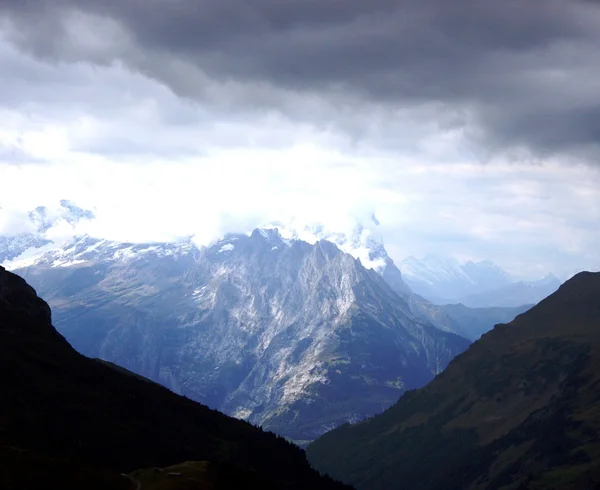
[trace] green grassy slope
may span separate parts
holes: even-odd
[[[317,468],[360,488],[369,489],[558,489],[593,488],[599,484],[600,456],[600,273],[581,273],[566,283],[555,293],[507,325],[498,325],[452,362],[448,368],[426,387],[406,394],[392,407],[381,415],[353,426],[345,425],[323,436],[308,447],[308,458]]]

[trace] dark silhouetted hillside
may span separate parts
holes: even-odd
[[[315,467],[362,489],[376,490],[383,489],[597,489],[600,482],[600,273],[584,272],[568,281],[555,293],[509,324],[497,326],[455,359],[444,372],[424,388],[406,393],[395,405],[380,415],[359,424],[343,426],[325,435],[308,447],[308,457]]]
[[[3,489],[64,488],[123,488],[131,488],[132,483],[117,475],[140,468],[169,465],[186,461],[209,461],[215,469],[225,466],[238,468],[241,473],[249,472],[270,483],[266,488],[313,489],[343,488],[342,486],[320,476],[308,466],[303,451],[283,439],[184,398],[152,382],[78,354],[52,326],[50,309],[21,278],[0,268],[0,460],[0,485]]]

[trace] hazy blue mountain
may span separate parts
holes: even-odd
[[[495,289],[474,294],[461,298],[460,302],[471,307],[501,307],[512,306],[516,304],[523,303],[535,304],[556,291],[562,283],[559,279],[552,275],[549,275],[537,281],[519,281],[512,284]]]
[[[473,294],[485,290],[494,289],[511,284],[513,280],[506,272],[489,261],[474,263],[461,264],[454,259],[430,256],[420,260],[414,257],[408,257],[399,264],[405,281],[411,288],[415,292],[434,302],[444,302],[450,300],[457,300],[469,294]]]
[[[421,318],[442,330],[455,333],[472,341],[476,340],[484,333],[493,328],[495,324],[510,322],[517,315],[529,309],[533,305],[523,305],[515,307],[489,307],[473,308],[460,304],[437,305],[413,292],[404,281],[404,277],[394,263],[392,259],[388,257],[383,247],[377,247],[377,256],[384,259],[383,264],[379,269],[379,273],[390,286],[408,305],[411,312],[416,316]]]
[[[462,264],[451,258],[430,257],[420,260],[409,256],[400,263],[400,267],[404,281],[415,293],[436,304],[454,304],[461,303],[467,306],[480,308],[495,307],[513,307],[537,303],[560,287],[561,281],[551,274],[539,280],[533,281],[524,281],[514,277],[490,261],[470,262]]]

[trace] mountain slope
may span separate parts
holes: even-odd
[[[378,221],[374,215],[363,223],[357,222],[351,230],[346,232],[334,232],[317,223],[308,224],[298,223],[293,220],[287,224],[275,223],[265,226],[263,230],[276,231],[288,240],[298,240],[313,244],[323,240],[333,243],[343,251],[360,260],[362,265],[379,273],[389,286],[407,302],[413,315],[445,331],[451,332],[473,339],[469,332],[474,329],[469,325],[462,325],[444,313],[442,308],[432,304],[410,290],[397,266],[387,253],[381,237],[377,231]],[[49,209],[41,206],[29,213],[30,228],[37,231],[10,237],[0,237],[0,264],[4,263],[9,270],[13,270],[44,262],[44,257],[57,257],[51,265],[55,267],[69,265],[72,261],[63,257],[79,255],[77,248],[69,250],[69,244],[54,243],[46,238],[49,232],[66,224],[72,228],[74,233],[80,223],[93,220],[95,216],[93,212],[78,207],[68,200],[62,200],[56,208]],[[499,315],[490,315],[488,322],[476,330],[488,330],[504,316],[498,311]]]
[[[457,323],[458,327],[457,331],[464,337],[474,341],[493,328],[494,325],[501,323],[507,323],[511,321],[520,314],[530,309],[534,305],[526,305],[515,307],[503,307],[471,308],[461,304],[452,304],[439,307],[441,311]]]
[[[441,330],[457,334],[472,341],[476,340],[484,333],[490,330],[498,323],[505,323],[514,319],[516,315],[528,310],[533,305],[526,305],[515,307],[503,307],[473,308],[460,304],[437,305],[410,290],[404,281],[402,274],[391,258],[389,258],[384,249],[378,256],[384,258],[383,267],[379,272],[382,277],[390,286],[407,304],[412,314],[432,324]]]
[[[533,304],[537,303],[557,290],[561,283],[559,279],[551,275],[536,281],[519,281],[509,285],[499,288],[481,292],[463,297],[460,301],[470,307],[505,307],[520,304]]]
[[[353,426],[345,425],[325,435],[309,446],[308,455],[312,464],[319,469],[364,489],[552,489],[597,488],[600,483],[600,300],[600,273],[580,273],[560,287],[558,291],[507,325],[498,325],[453,361],[446,370],[424,388],[406,393],[395,405],[379,416]]]
[[[388,408],[405,390],[422,386],[443,369],[452,358],[468,346],[468,341],[451,333],[441,331],[417,316],[375,271],[363,267],[359,261],[323,239],[312,244],[299,240],[283,238],[276,230],[256,230],[250,235],[231,235],[207,248],[198,249],[189,243],[142,245],[122,244],[84,238],[59,253],[48,254],[34,266],[20,271],[53,306],[57,327],[81,353],[106,359],[161,383],[179,393],[297,440],[311,440],[342,422],[359,420]]]
[[[187,460],[210,461],[217,465],[230,465],[243,471],[252,470],[270,483],[263,488],[342,488],[310,469],[301,450],[280,438],[179,396],[156,384],[78,354],[51,325],[49,308],[21,278],[0,268],[0,384],[2,391],[0,410],[0,462],[2,488],[47,488],[67,482],[70,488],[131,488],[119,483],[118,473],[142,467],[166,465]],[[50,477],[47,481],[31,480],[37,475]]]

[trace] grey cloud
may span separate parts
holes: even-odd
[[[597,155],[600,132],[600,58],[600,9],[595,2],[557,0],[546,2],[471,0],[369,0],[252,0],[178,0],[170,2],[155,0],[56,0],[22,1],[0,0],[0,14],[10,21],[5,30],[20,47],[47,59],[107,63],[119,58],[132,68],[170,85],[175,92],[186,97],[210,98],[209,82],[224,84],[219,96],[232,99],[241,106],[274,107],[287,111],[292,103],[268,96],[269,90],[290,92],[300,98],[316,94],[336,101],[329,114],[334,123],[347,129],[347,112],[337,108],[345,99],[359,101],[366,114],[370,107],[390,112],[433,102],[444,106],[450,113],[465,114],[453,121],[494,151],[518,146],[539,156],[574,152],[589,158]],[[76,40],[88,31],[94,39],[83,42]],[[354,125],[361,126],[360,112],[354,112]]]

